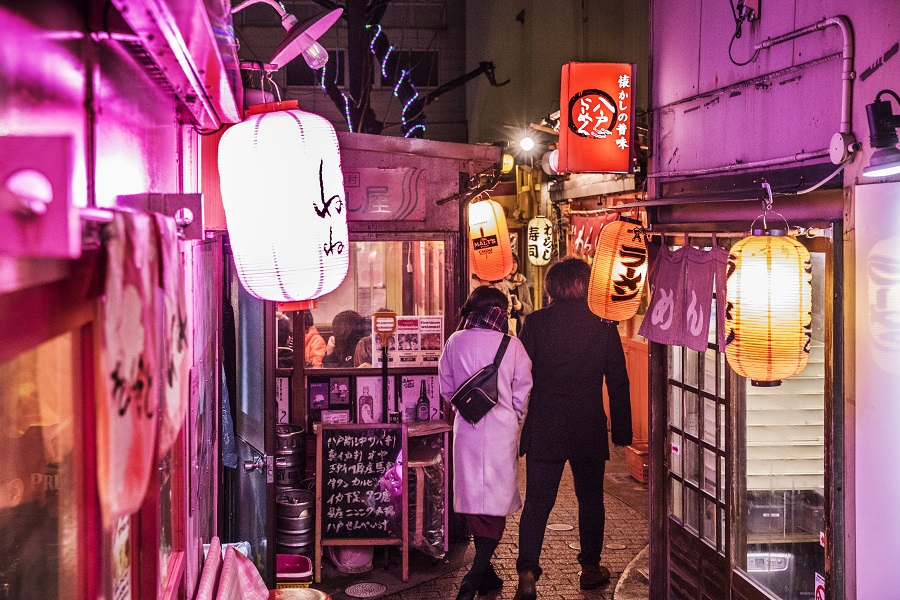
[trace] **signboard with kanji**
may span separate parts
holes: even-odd
[[[635,65],[626,63],[572,63],[563,64],[561,81],[559,144],[559,172],[578,173],[633,173],[634,105],[633,83],[635,79]]]

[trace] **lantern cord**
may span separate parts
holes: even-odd
[[[265,75],[265,79],[274,90],[276,94],[278,103],[282,101],[280,93],[280,90],[275,82],[274,82],[272,73],[268,71]]]
[[[751,231],[753,230],[756,222],[761,218],[763,219],[763,230],[768,232],[769,228],[767,223],[766,216],[769,213],[776,215],[781,218],[784,222],[786,227],[785,228],[787,232],[790,232],[791,230],[790,226],[786,218],[780,213],[773,211],[767,211],[762,215],[758,216],[751,224]]]

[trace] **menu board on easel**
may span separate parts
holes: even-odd
[[[322,423],[318,425],[317,444],[316,521],[315,579],[320,582],[322,545],[402,545],[402,557],[403,581],[408,580],[408,520],[407,479],[403,473],[400,461],[407,453],[405,429],[401,424],[332,424]]]

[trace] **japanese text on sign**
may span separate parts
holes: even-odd
[[[361,429],[322,429],[322,447],[321,491],[322,495],[321,530],[323,539],[387,539],[400,537],[401,497],[397,494],[395,473],[402,449],[402,434],[399,428],[374,427]]]
[[[563,65],[560,101],[562,106],[558,171],[563,172],[632,172],[634,125],[634,65],[615,63],[573,63]]]

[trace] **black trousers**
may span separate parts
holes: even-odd
[[[531,571],[539,578],[542,571],[539,562],[547,521],[556,501],[565,461],[543,461],[526,457],[526,495],[519,527],[519,553],[516,566],[518,572]],[[569,461],[573,476],[575,491],[578,503],[578,522],[581,550],[578,555],[578,562],[582,565],[598,565],[600,560],[605,524],[605,509],[603,497],[603,482],[605,470],[605,461]]]

